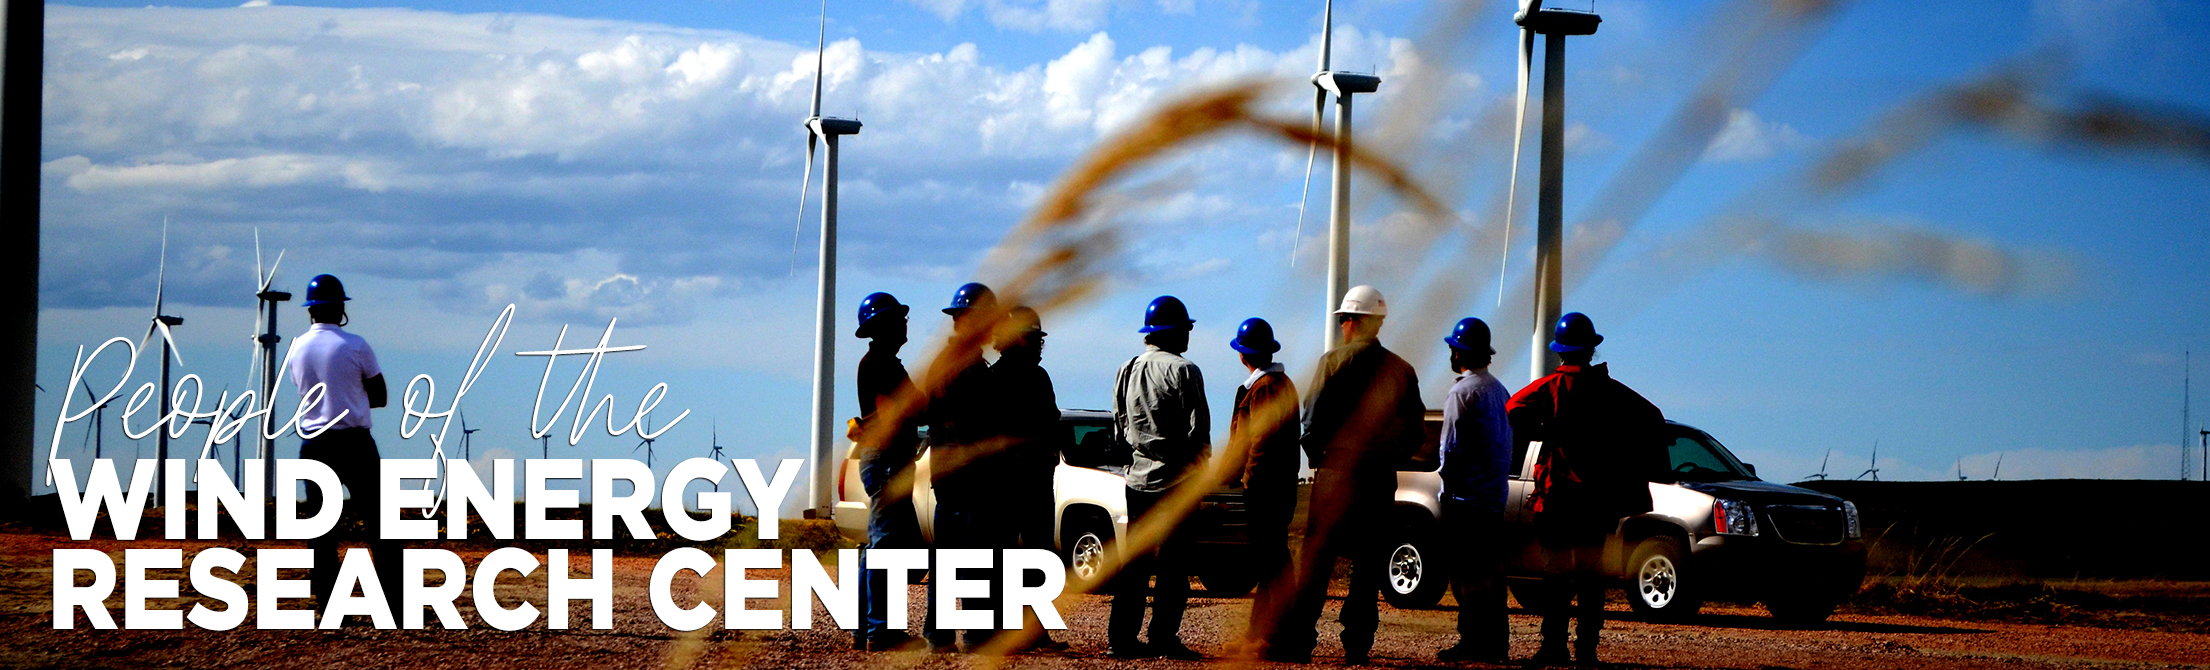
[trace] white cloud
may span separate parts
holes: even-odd
[[[987,20],[996,27],[1029,32],[1057,31],[1064,32],[1081,32],[1095,30],[1104,26],[1113,0],[952,0],[906,0],[937,15],[945,21],[953,21],[971,8],[979,8]],[[1161,0],[1161,8],[1170,12],[1190,4],[1190,0]]]
[[[603,253],[603,264],[560,272],[562,291],[545,312],[615,309],[584,296],[624,296],[606,279],[626,274],[643,294],[662,296],[708,277],[724,292],[787,273],[805,116],[815,70],[814,47],[734,33],[625,22],[527,15],[478,16],[424,11],[273,6],[246,23],[221,10],[54,7],[49,14],[47,149],[44,182],[56,238],[44,298],[57,307],[138,302],[115,277],[116,248],[150,281],[156,235],[143,226],[167,213],[195,223],[176,230],[180,243],[238,245],[258,225],[274,244],[303,237],[349,252],[332,258],[331,270],[422,281],[512,284],[476,273],[512,266],[511,252],[556,259]],[[1252,47],[1130,50],[1102,31],[1059,54],[1030,64],[990,64],[974,43],[926,53],[871,52],[856,38],[833,42],[824,52],[823,113],[863,118],[867,131],[844,141],[845,262],[932,276],[964,263],[1014,222],[1068,160],[1157,102],[1193,87],[1254,74],[1302,78],[1311,67],[1314,42],[1285,53]],[[1252,208],[1218,206],[1272,197],[1272,162],[1246,160],[1256,145],[1202,147],[1176,160],[1204,162],[1219,188],[1181,205],[1202,205],[1214,220],[1251,216]],[[1342,61],[1396,68],[1410,42],[1345,26],[1336,35]],[[187,282],[175,295],[189,302],[199,291]],[[653,308],[665,319],[681,319],[681,310]],[[1293,95],[1275,112],[1295,114]]]
[[[324,182],[340,184],[347,188],[379,192],[389,187],[391,178],[386,169],[368,163],[334,157],[291,154],[269,154],[242,158],[228,158],[202,162],[144,164],[121,166],[97,165],[84,156],[71,156],[46,163],[45,173],[66,175],[66,185],[79,191],[100,191],[122,189],[169,189],[210,190],[230,188],[265,188]]]
[[[1704,152],[1703,160],[1714,163],[1751,162],[1768,158],[1780,152],[1789,151],[1810,146],[1815,141],[1786,124],[1766,121],[1748,109],[1735,109],[1730,111],[1727,123],[1713,139]]]

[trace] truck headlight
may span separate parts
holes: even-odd
[[[1753,507],[1747,502],[1729,499],[1719,498],[1714,500],[1713,521],[1715,532],[1720,534],[1752,536],[1757,535],[1759,531]]]
[[[1847,537],[1851,539],[1858,539],[1862,538],[1860,519],[1857,506],[1853,502],[1843,501],[1843,509],[1846,519]]]

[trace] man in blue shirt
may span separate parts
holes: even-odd
[[[1449,556],[1453,594],[1459,604],[1457,644],[1438,653],[1438,659],[1447,662],[1477,661],[1503,664],[1508,656],[1508,631],[1502,569],[1504,556],[1501,539],[1508,472],[1514,443],[1505,408],[1511,393],[1487,371],[1493,356],[1488,325],[1478,318],[1464,318],[1444,341],[1450,348],[1452,369],[1459,374],[1443,405],[1444,422],[1440,441],[1443,521],[1453,542]]]

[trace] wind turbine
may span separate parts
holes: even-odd
[[[1861,480],[1867,476],[1871,476],[1873,481],[1878,481],[1877,452],[1878,441],[1876,439],[1873,449],[1868,469],[1860,474],[1856,479]]]
[[[1958,481],[1966,481],[1968,478],[1962,473],[1961,466],[1961,456],[1956,462],[1956,475]]]
[[[463,458],[464,461],[472,461],[471,449],[472,439],[472,434],[482,429],[470,429],[465,420],[465,412],[461,411],[459,415],[463,436],[463,440],[462,444],[464,453]]]
[[[1506,212],[1507,237],[1515,200],[1520,148],[1523,135],[1534,39],[1536,33],[1545,34],[1542,131],[1538,196],[1536,291],[1531,342],[1531,378],[1540,378],[1555,368],[1559,361],[1548,346],[1562,312],[1562,221],[1564,114],[1564,75],[1565,37],[1594,34],[1602,20],[1596,13],[1542,7],[1542,0],[1524,0],[1513,21],[1520,26],[1514,153]]]
[[[1826,451],[1825,456],[1822,456],[1822,462],[1821,467],[1818,473],[1809,478],[1816,479],[1823,481],[1828,479],[1828,464],[1831,454],[1831,448]]]
[[[718,444],[718,423],[716,421],[711,434],[710,443],[710,447],[708,458],[716,462],[720,462],[724,460],[726,456],[722,446]],[[718,492],[718,480],[713,485],[713,490]]]
[[[97,404],[92,410],[93,430],[88,432],[87,436],[93,443],[95,454],[95,460],[103,458],[104,434],[104,409],[114,401]],[[98,403],[99,399],[93,392],[88,381],[80,381],[90,401]]]
[[[164,314],[166,249],[168,233],[168,220],[165,216],[163,223],[161,253],[157,273],[157,289],[156,300],[148,331],[142,336],[138,349],[143,352],[147,340],[157,333],[161,334],[164,355],[161,359],[162,382],[159,409],[161,417],[169,416],[172,411],[171,360],[179,365],[183,364],[180,353],[174,345],[172,327],[183,325],[184,318]],[[166,462],[171,431],[165,425],[157,431],[157,462]],[[158,475],[155,479],[155,498],[158,504],[165,504],[166,478]]]
[[[652,413],[645,413],[645,424],[641,430],[636,432],[636,436],[641,436],[642,440],[636,440],[636,447],[630,447],[630,453],[636,453],[636,449],[645,449],[645,469],[652,469],[652,442],[660,442],[651,438],[642,438],[647,433],[652,433]],[[459,440],[464,444],[469,441],[464,432]]]
[[[823,0],[817,47],[816,69],[809,115],[803,124],[807,131],[807,161],[802,182],[799,225],[802,229],[806,198],[810,196],[810,180],[817,142],[825,143],[824,183],[819,254],[817,322],[812,414],[809,508],[825,518],[832,506],[829,464],[833,447],[834,338],[835,334],[836,229],[838,198],[839,136],[858,134],[863,124],[857,120],[821,116],[821,100],[825,45],[826,0]]]
[[[280,365],[276,358],[276,345],[283,339],[278,333],[279,304],[292,298],[290,292],[271,290],[285,252],[281,249],[273,264],[264,270],[259,232],[256,226],[254,235],[256,256],[255,289],[257,308],[254,340],[255,346],[248,378],[252,378],[255,368],[259,373],[255,396],[262,407],[274,407],[273,393],[276,386],[277,369]],[[257,457],[263,460],[265,476],[273,495],[276,484],[274,447],[275,443],[268,430],[274,420],[273,412],[263,414],[257,431]]]
[[[1327,272],[1323,314],[1331,314],[1349,287],[1349,198],[1353,95],[1378,91],[1379,77],[1368,73],[1331,71],[1332,43],[1332,0],[1324,6],[1323,22],[1318,59],[1318,72],[1310,79],[1316,88],[1312,126],[1315,137],[1320,132],[1329,95],[1334,92],[1337,102],[1331,191]],[[1297,227],[1291,251],[1292,267],[1299,243],[1317,145],[1315,141],[1308,147],[1308,160],[1300,202]],[[1324,327],[1326,349],[1331,350],[1340,344],[1340,332],[1332,327]]]
[[[1999,452],[1998,457],[1998,461],[1995,465],[1990,481],[1994,481],[1999,480],[2000,474],[2000,466],[2001,466],[2004,454]]]

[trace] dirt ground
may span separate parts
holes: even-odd
[[[990,667],[996,660],[973,656],[853,652],[848,633],[833,628],[745,633],[708,629],[700,634],[681,634],[660,624],[650,609],[646,585],[658,555],[617,556],[613,630],[546,631],[543,622],[514,633],[491,629],[475,618],[470,597],[456,604],[473,627],[468,630],[379,630],[360,622],[337,631],[90,630],[81,620],[73,631],[51,628],[51,550],[60,546],[105,549],[121,563],[122,548],[183,547],[187,554],[211,546],[247,547],[216,542],[76,542],[45,534],[0,533],[0,667],[162,667],[345,668],[422,667],[669,668],[673,667],[888,668]],[[1604,633],[1605,661],[1626,667],[1737,668],[1894,668],[1914,670],[1957,668],[2210,667],[2210,635],[1942,620],[1919,617],[1840,615],[1817,629],[1781,629],[1758,608],[1714,606],[1690,626],[1637,622],[1620,604]],[[1007,657],[1003,668],[1172,668],[1198,665],[1275,667],[1267,663],[1110,660],[1103,656],[1107,598],[1080,594],[1065,600],[1069,629],[1055,635],[1072,646],[1067,654]],[[1454,610],[1403,611],[1384,607],[1374,666],[1433,667],[1433,652],[1454,642]],[[1250,600],[1194,598],[1183,632],[1189,646],[1217,656],[1242,629]],[[498,584],[502,602],[530,601],[543,609],[544,572],[528,580],[509,575]],[[1513,658],[1532,656],[1537,642],[1536,619],[1515,608],[1511,617]],[[1333,602],[1325,615],[1315,666],[1339,665]],[[697,594],[697,579],[678,579],[678,596]],[[913,618],[919,622],[922,589],[913,588]],[[483,549],[458,551],[473,566]],[[108,607],[121,620],[120,588]],[[585,625],[581,602],[571,612],[575,625]],[[186,580],[184,607],[196,601]],[[752,601],[754,610],[775,606],[769,601]],[[164,577],[187,578],[181,569]]]

